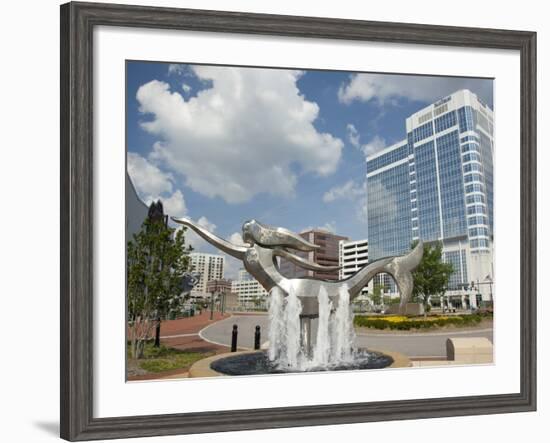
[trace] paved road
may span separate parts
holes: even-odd
[[[445,340],[450,337],[485,337],[493,341],[493,329],[479,329],[477,330],[466,330],[444,331],[421,333],[384,333],[377,331],[357,334],[356,344],[360,347],[364,347],[399,352],[411,357],[442,357],[446,356]],[[215,343],[230,346],[233,323],[238,325],[238,344],[239,348],[253,349],[255,325],[260,325],[262,334],[261,343],[267,342],[268,320],[267,315],[236,315],[208,326],[200,332],[200,336],[204,339]]]

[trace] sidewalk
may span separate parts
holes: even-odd
[[[161,337],[185,334],[197,333],[206,326],[215,322],[231,316],[227,313],[222,316],[220,312],[214,312],[213,320],[210,320],[210,311],[202,311],[200,315],[196,315],[192,317],[188,317],[175,320],[166,320],[161,322]]]
[[[198,332],[207,326],[231,316],[228,314],[221,315],[218,311],[214,313],[213,320],[210,320],[210,311],[203,311],[200,315],[174,320],[168,320],[161,323],[161,344],[178,349],[185,350],[191,350],[203,352],[227,352],[227,347],[214,344],[208,342],[199,337]]]

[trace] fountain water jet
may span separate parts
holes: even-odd
[[[299,369],[301,361],[303,357],[303,349],[301,337],[301,328],[302,326],[300,316],[302,309],[301,302],[294,292],[290,292],[286,298],[284,317],[285,325],[285,352],[283,359],[282,357],[280,363],[284,367]]]
[[[270,295],[268,299],[268,313],[270,326],[268,335],[270,344],[269,349],[269,359],[273,361],[280,358],[284,341],[285,326],[285,322],[283,317],[284,313],[284,294],[280,288],[276,287],[270,291]]]
[[[315,348],[313,354],[313,362],[315,366],[324,366],[328,365],[330,358],[330,352],[331,348],[330,343],[330,319],[332,308],[332,303],[329,299],[328,294],[325,288],[321,288],[318,296],[319,308],[319,314],[317,336]]]

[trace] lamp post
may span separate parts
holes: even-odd
[[[214,308],[214,297],[216,289],[215,285],[214,288],[212,292],[211,291],[210,316],[210,320],[213,320]]]
[[[489,274],[487,275],[484,280],[480,282],[478,278],[477,283],[477,287],[475,286],[473,280],[471,283],[471,287],[472,289],[476,289],[477,293],[476,295],[482,296],[481,295],[480,290],[480,286],[483,285],[489,285],[490,297],[491,303],[493,299],[492,287],[493,281]]]

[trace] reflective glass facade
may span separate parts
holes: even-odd
[[[461,155],[458,131],[455,130],[443,136],[439,137],[436,141],[437,149],[441,203],[443,238],[449,238],[467,235],[466,227],[464,196],[464,186],[461,171]]]
[[[419,231],[419,237],[426,240],[435,240],[439,238],[441,233],[439,200],[437,179],[436,153],[434,147],[434,143],[431,141],[416,148],[414,152],[417,179],[416,182],[418,209]]]
[[[396,250],[400,254],[410,249],[411,239],[411,206],[409,190],[409,167],[407,162],[402,162],[396,166],[372,176],[367,179],[369,202],[368,210],[369,228],[369,235],[377,239],[375,246],[369,246],[369,256],[374,253],[377,258],[394,255]]]
[[[420,238],[426,241],[444,241],[444,259],[453,265],[455,271],[450,284],[458,289],[468,282],[467,254],[488,253],[491,245],[493,222],[493,164],[492,111],[468,91],[460,91],[406,118],[407,138],[381,155],[373,155],[367,159],[367,190],[368,202],[369,260],[374,260],[387,256],[401,254],[409,249],[412,240]]]
[[[390,151],[387,153],[383,154],[369,162],[369,166],[371,170],[376,170],[394,163],[404,159],[407,157],[408,153],[407,145],[406,144],[396,149]]]

